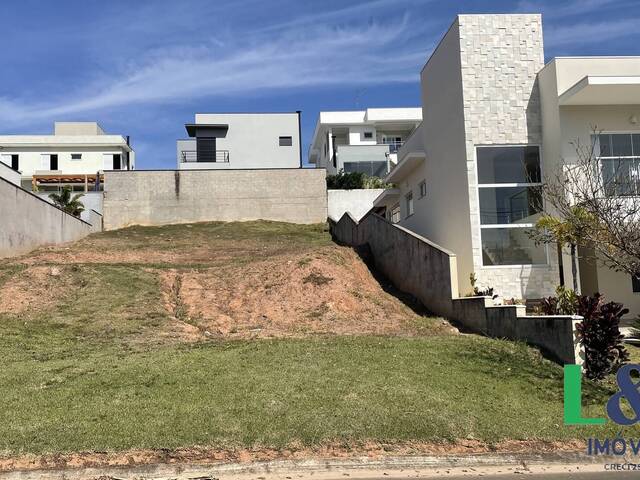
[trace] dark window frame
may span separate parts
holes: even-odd
[[[282,147],[286,147],[293,146],[293,137],[291,136],[279,136],[279,146]]]
[[[521,224],[513,220],[507,223],[496,223],[483,221],[481,199],[483,189],[495,189],[542,188],[543,170],[542,147],[538,144],[497,144],[493,145],[475,145],[477,175],[478,201],[481,217],[480,226],[480,239],[483,258],[482,265],[489,268],[517,267],[522,265],[533,266],[545,266],[549,264],[549,253],[546,246],[542,247],[544,251],[545,262],[519,263],[488,263],[485,258],[484,246],[485,241],[489,242],[492,237],[501,235],[499,231],[512,228],[519,229],[531,228],[533,224],[525,223]],[[510,164],[509,151],[513,152],[513,158],[520,158],[522,162],[522,169]],[[508,174],[514,174],[513,178],[508,178]],[[537,207],[542,211],[542,204]],[[486,230],[487,238],[483,235]],[[537,155],[537,159],[533,160]]]

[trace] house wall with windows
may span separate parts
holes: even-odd
[[[582,148],[588,151],[593,147],[593,153],[602,158],[603,166],[610,165],[622,157],[633,165],[637,179],[640,174],[640,86],[635,79],[640,78],[640,57],[570,57],[553,59],[539,72],[543,124],[545,170],[549,176],[556,177],[561,166],[575,164],[577,156],[576,148]],[[640,313],[640,292],[634,292],[632,279],[627,275],[611,271],[593,256],[593,252],[583,249],[578,269],[578,284],[583,294],[591,294],[599,291],[608,299],[624,303],[631,312],[629,317],[633,318]],[[566,285],[572,285],[571,262],[568,252],[563,253],[563,277]],[[640,183],[636,181],[636,191]]]
[[[471,291],[470,274],[474,272],[480,284],[496,285],[496,290],[506,298],[534,298],[550,295],[558,283],[559,269],[556,257],[547,254],[545,247],[536,247],[526,234],[527,227],[535,222],[537,210],[531,205],[541,181],[540,175],[531,182],[523,159],[529,158],[530,170],[540,171],[542,137],[539,93],[535,76],[543,64],[541,19],[539,15],[459,15],[423,68],[421,79],[423,103],[422,149],[413,142],[400,150],[398,165],[386,179],[398,185],[401,210],[400,224],[453,251],[457,256],[459,291],[463,294]],[[413,198],[414,214],[409,216],[408,193]]]
[[[0,135],[0,162],[22,173],[22,186],[30,190],[33,175],[42,174],[80,175],[91,174],[95,175],[98,171],[118,169],[123,170],[135,169],[135,153],[124,136],[106,134],[96,122],[55,122],[54,135]],[[79,184],[79,189],[84,186]]]
[[[398,150],[407,138],[411,136],[421,121],[421,108],[370,108],[362,111],[320,112],[309,150],[309,162],[327,170],[327,174],[335,174],[342,170],[346,172],[362,172],[372,176],[382,177],[387,174],[392,165],[396,163]]]
[[[187,125],[187,130],[191,136],[210,139],[211,149],[218,153],[216,157],[208,158],[197,155],[198,143],[204,144],[197,138],[177,140],[177,167],[182,170],[205,169],[224,169],[301,168],[300,117],[299,112],[287,112],[285,113],[264,113],[196,114],[194,124]],[[207,132],[207,126],[211,126]]]

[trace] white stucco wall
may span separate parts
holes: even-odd
[[[0,156],[0,178],[4,178],[15,185],[20,185],[21,181],[21,176],[20,172],[16,171],[11,168],[10,164],[5,164],[4,159]]]
[[[220,162],[199,164],[195,162],[184,163],[180,161],[180,152],[178,151],[177,165],[179,169],[247,169],[270,168],[301,168],[301,157],[299,131],[299,117],[297,113],[246,113],[241,114],[195,114],[195,124],[224,124],[229,126],[226,136],[216,139],[216,150],[229,150],[229,162]],[[292,146],[279,146],[279,136],[292,136]]]
[[[373,206],[373,202],[385,189],[356,189],[352,190],[328,190],[328,216],[337,222],[345,212],[349,212],[358,222]]]
[[[558,97],[587,75],[597,76],[606,75],[640,75],[640,59],[624,57],[594,58],[574,57],[576,58],[557,58],[548,63],[539,74],[543,124],[543,135],[544,169],[547,175],[556,176],[563,164],[573,164],[576,158],[575,142],[587,147],[591,145],[591,137],[594,128],[604,132],[640,132],[640,125],[629,121],[634,116],[640,119],[640,98],[634,103],[623,105],[559,105]],[[614,272],[597,263],[597,280],[590,279],[589,283],[597,282],[597,289],[609,300],[620,302],[632,310],[628,317],[640,316],[640,294],[633,294],[631,280],[627,275]],[[563,257],[565,285],[573,285],[570,257],[566,251]],[[579,269],[579,285],[585,294],[595,293],[589,285],[581,286],[580,278],[591,273]]]
[[[470,289],[468,278],[473,269],[471,242],[470,213],[467,183],[467,173],[464,128],[464,111],[460,56],[459,26],[457,20],[450,28],[428,61],[421,73],[423,120],[419,132],[414,135],[421,135],[419,147],[417,138],[413,138],[405,151],[426,151],[426,159],[396,183],[400,191],[401,225],[454,252],[457,257],[458,289],[462,295]],[[408,217],[405,197],[410,190],[413,195],[414,215]],[[424,179],[427,184],[427,195],[420,199],[418,185]]]

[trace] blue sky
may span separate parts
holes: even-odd
[[[175,168],[175,139],[185,137],[184,124],[193,121],[194,112],[277,111],[303,110],[304,157],[319,111],[419,105],[419,71],[457,13],[543,12],[546,57],[577,55],[640,55],[640,2],[636,0],[503,1],[379,0],[356,1],[248,0],[65,1],[3,0],[0,4],[0,17],[3,23],[0,76],[0,134],[51,133],[53,120],[97,120],[110,133],[130,134],[137,154],[137,168]]]

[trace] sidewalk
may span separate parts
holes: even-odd
[[[530,474],[595,473],[608,474],[604,470],[604,463],[624,462],[622,458],[591,457],[581,454],[562,454],[518,455],[488,455],[391,457],[376,459],[365,457],[348,459],[296,460],[280,460],[267,462],[199,465],[189,464],[158,464],[129,467],[115,467],[50,470],[19,471],[0,473],[0,480],[177,480],[208,480],[212,479],[249,480],[299,480],[368,479],[443,478],[487,476],[513,474]]]

